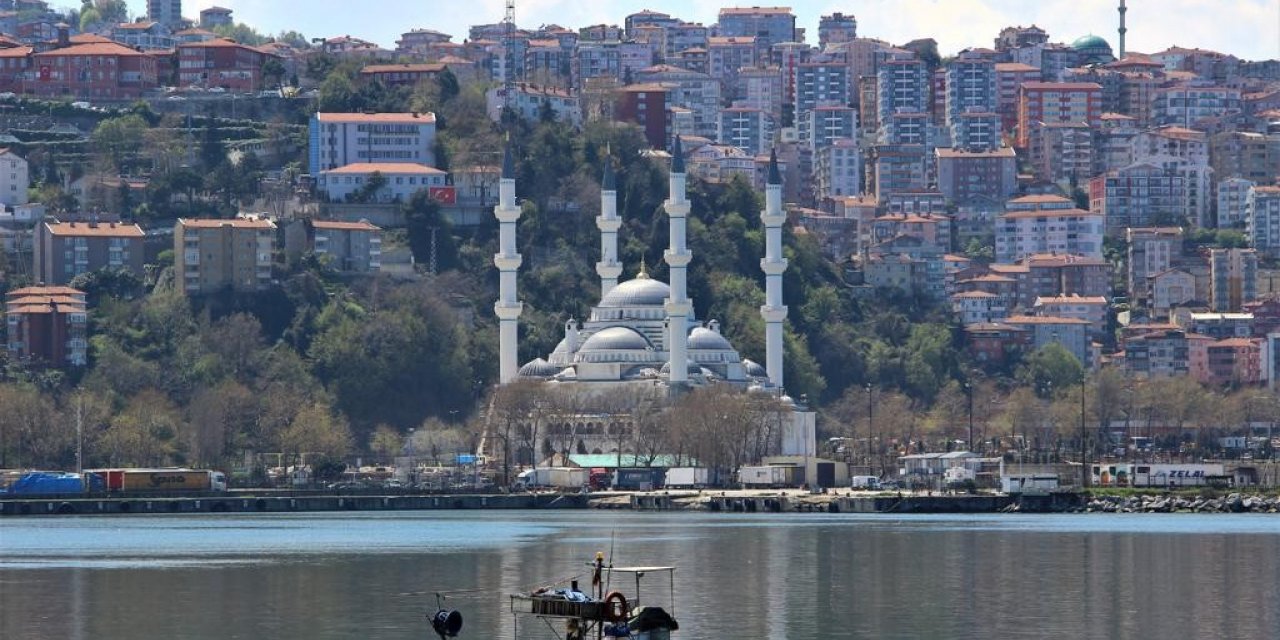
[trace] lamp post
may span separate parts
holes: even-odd
[[[973,396],[974,390],[972,385],[969,381],[965,381],[964,386],[967,395],[968,425],[968,451],[974,452],[974,434],[973,411]]]
[[[867,441],[867,465],[869,471],[872,467],[872,456],[871,452],[872,442],[873,410],[872,397],[872,385],[868,382],[865,386],[867,393],[867,412],[868,418]]]
[[[1086,404],[1085,397],[1087,377],[1082,375],[1080,386],[1080,449],[1081,471],[1081,488],[1087,488],[1089,478],[1087,452],[1087,440],[1085,422],[1085,414]]]

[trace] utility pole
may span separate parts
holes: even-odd
[[[867,462],[868,470],[873,469],[872,458],[872,429],[873,422],[872,385],[868,382],[865,386],[867,393],[867,410],[868,420],[867,439],[868,443],[867,448]]]
[[[974,434],[973,411],[973,397],[974,391],[973,386],[970,382],[966,381],[964,387],[967,393],[968,415],[968,451],[974,452]]]
[[[1080,449],[1081,471],[1081,488],[1087,488],[1090,475],[1088,469],[1087,448],[1086,444],[1087,440],[1085,422],[1085,410],[1086,406],[1085,397],[1087,377],[1082,377],[1080,390]]]

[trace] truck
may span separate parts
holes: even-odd
[[[850,485],[852,489],[876,491],[881,489],[881,485],[879,477],[872,475],[856,475],[850,477]]]
[[[1093,486],[1170,487],[1229,485],[1233,482],[1233,478],[1225,473],[1224,464],[1159,464],[1137,463],[1109,463],[1092,465],[1092,482]]]
[[[614,488],[622,490],[629,490],[648,491],[661,488],[665,479],[665,472],[662,468],[648,467],[636,467],[632,468],[620,468],[616,470]]]
[[[551,488],[558,489],[580,489],[588,484],[588,469],[561,467],[544,467],[524,471],[518,475],[513,487],[517,489]]]
[[[773,465],[764,466],[744,466],[739,469],[739,482],[746,488],[778,488],[799,486],[804,483],[804,469],[797,466]]]
[[[92,474],[38,471],[21,474],[2,494],[12,496],[67,495],[102,490],[102,482],[100,478]]]
[[[87,475],[91,474],[101,477],[104,488],[109,492],[132,493],[212,492],[223,492],[227,490],[227,482],[225,474],[219,471],[182,468],[172,469],[106,469],[86,471]]]
[[[670,488],[702,488],[711,485],[710,470],[700,467],[674,467],[667,469],[665,475],[665,487]]]

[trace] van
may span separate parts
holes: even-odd
[[[855,489],[872,490],[878,490],[881,488],[879,478],[871,475],[851,476],[851,488]]]

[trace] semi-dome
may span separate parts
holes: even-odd
[[[646,351],[652,350],[652,346],[644,336],[635,330],[627,327],[616,326],[603,329],[590,336],[582,345],[579,351],[584,352],[640,350]]]
[[[697,327],[690,333],[688,341],[688,349],[693,350],[720,351],[727,351],[734,350],[732,346],[720,333],[704,327]]]
[[[562,368],[553,364],[542,358],[537,358],[522,366],[519,370],[518,375],[523,378],[550,378],[560,373]]]
[[[767,378],[768,376],[767,370],[761,365],[749,359],[743,359],[742,363],[745,374],[750,377],[761,378]]]
[[[642,276],[619,284],[608,292],[603,298],[599,306],[603,308],[646,307],[662,306],[670,295],[670,289],[668,285],[659,281]]]
[[[704,375],[704,369],[696,363],[692,361],[686,361],[687,365],[686,370],[688,374],[695,375]],[[661,368],[660,372],[663,374],[669,374],[671,369],[669,360]]]

